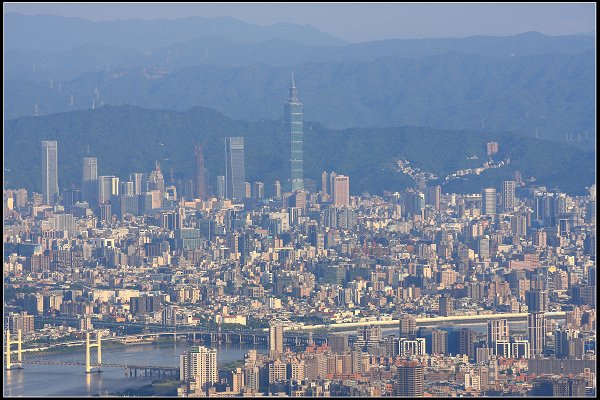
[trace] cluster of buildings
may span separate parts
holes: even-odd
[[[269,354],[249,351],[241,367],[219,371],[215,349],[199,345],[180,357],[181,395],[389,396],[504,395],[593,395],[595,391],[596,276],[595,185],[586,196],[570,196],[557,190],[524,185],[520,179],[505,181],[500,188],[484,188],[477,194],[442,193],[441,185],[431,185],[418,173],[414,188],[382,195],[350,196],[349,176],[323,171],[320,190],[305,186],[302,163],[302,107],[292,83],[286,116],[291,138],[290,182],[284,189],[278,181],[266,192],[264,182],[245,182],[243,137],[225,139],[226,175],[218,178],[216,194],[208,189],[202,146],[196,146],[196,179],[190,183],[166,182],[158,162],[151,173],[132,173],[125,182],[114,176],[97,176],[97,158],[84,156],[81,188],[58,189],[56,142],[43,141],[43,193],[30,193],[23,189],[4,189],[4,242],[5,329],[22,332],[25,340],[36,337],[35,319],[47,322],[62,316],[77,319],[80,330],[91,330],[95,322],[126,322],[192,329],[269,329]],[[285,328],[352,326],[353,333],[329,334],[327,344],[283,347],[284,324],[277,320],[286,320]],[[485,332],[446,323],[429,328],[421,319],[490,314]],[[520,328],[501,316],[505,313],[528,315]],[[392,333],[382,323],[399,320]]]

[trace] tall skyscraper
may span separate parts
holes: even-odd
[[[322,191],[323,195],[328,195],[330,191],[329,186],[329,174],[325,171],[323,171],[322,176]]]
[[[492,319],[488,321],[488,334],[487,332],[488,348],[496,350],[496,343],[500,341],[507,342],[510,340],[509,333],[508,319]]]
[[[334,177],[333,194],[333,201],[335,206],[338,207],[345,206],[349,205],[350,196],[349,195],[349,177],[342,175],[338,175]]]
[[[403,364],[398,366],[394,391],[394,395],[401,397],[423,397],[424,393],[424,367],[416,362],[404,362]]]
[[[291,140],[291,155],[290,159],[291,167],[290,171],[291,187],[292,191],[304,189],[303,178],[303,132],[302,130],[303,124],[302,120],[303,116],[303,105],[299,101],[295,84],[293,71],[292,70],[291,86],[289,90],[289,98],[284,108],[286,127],[289,131]]]
[[[195,189],[195,193],[196,197],[205,200],[208,196],[206,181],[207,181],[206,174],[206,170],[204,160],[204,154],[203,147],[204,149],[204,144],[197,146],[196,144],[195,149],[196,171]]]
[[[508,212],[513,211],[516,205],[516,199],[515,195],[516,181],[504,181],[502,188],[502,204],[503,210]]]
[[[546,335],[546,331],[545,314],[542,312],[535,312],[529,314],[527,318],[528,326],[528,332],[530,347],[531,355],[534,356],[543,354],[544,340]]]
[[[91,207],[98,203],[98,186],[97,163],[97,157],[83,157],[83,172],[82,191],[83,199],[89,203]]]
[[[57,145],[57,141],[42,141],[42,169],[43,175],[42,179],[43,193],[43,200],[45,204],[53,205],[58,202],[59,193],[58,180],[58,164]]]
[[[282,195],[281,183],[279,181],[275,181],[274,184],[274,197],[279,199]]]
[[[283,354],[283,324],[280,320],[271,321],[269,328],[269,349],[271,355],[279,354]]]
[[[485,188],[482,192],[482,214],[489,215],[496,215],[496,188]]]
[[[164,193],[165,189],[165,184],[163,175],[161,170],[160,163],[156,160],[155,170],[151,172],[148,176],[148,191],[156,190],[161,193],[161,197]]]
[[[240,200],[244,198],[246,193],[245,188],[245,177],[244,154],[244,137],[226,137],[225,141],[226,161],[225,190],[225,198],[230,199],[236,199]]]
[[[426,205],[430,205],[433,206],[436,211],[440,210],[441,191],[441,187],[440,185],[436,185],[436,186],[427,187],[426,190]]]
[[[226,191],[225,176],[220,175],[218,176],[217,177],[217,197],[223,199],[225,198]]]
[[[113,195],[115,196],[119,194],[119,178],[114,176],[99,176],[98,179],[98,204],[103,204],[108,203]]]

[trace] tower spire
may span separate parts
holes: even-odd
[[[290,100],[295,99],[293,100],[297,100],[297,90],[295,84],[294,74],[294,70],[292,68],[291,75],[291,85],[289,90],[289,94]]]

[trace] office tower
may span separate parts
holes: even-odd
[[[413,316],[407,315],[402,315],[399,320],[399,338],[413,338],[416,333],[417,329],[416,324],[416,320]]]
[[[281,185],[280,181],[275,181],[274,184],[274,197],[279,199],[280,197],[281,199],[282,193]]]
[[[507,342],[510,340],[509,333],[509,327],[507,319],[492,319],[488,321],[487,330],[487,347],[492,349],[496,349],[496,342]]]
[[[292,191],[304,189],[303,180],[303,143],[302,118],[303,116],[302,105],[299,101],[295,84],[293,70],[292,73],[291,86],[289,90],[289,98],[284,108],[286,128],[289,131],[291,143],[291,154],[290,159],[291,167],[290,171],[291,189]]]
[[[194,346],[184,354],[180,354],[180,381],[188,381],[195,380],[201,391],[205,391],[207,387],[218,382],[217,349],[210,349],[203,346]]]
[[[453,298],[445,294],[440,297],[439,302],[439,315],[442,316],[451,316],[453,312]]]
[[[145,173],[132,173],[129,180],[133,182],[133,195],[139,195],[148,192],[148,175]]]
[[[548,311],[549,300],[548,297],[548,292],[545,290],[532,289],[525,292],[525,302],[528,307],[528,312],[543,312]]]
[[[244,154],[244,137],[225,137],[226,164],[225,187],[225,198],[230,199],[235,199],[242,200],[245,196],[245,177]]]
[[[535,312],[529,314],[527,318],[528,326],[528,331],[531,355],[534,356],[543,354],[544,341],[546,334],[545,314],[542,312]]]
[[[245,194],[244,198],[250,198],[252,197],[251,188],[251,184],[249,182],[245,182],[244,184],[245,190]]]
[[[119,193],[120,195],[133,196],[134,194],[134,183],[131,181],[123,181],[119,183]]]
[[[426,188],[426,181],[425,174],[421,172],[422,173],[418,173],[415,177],[415,190],[420,191],[424,191]]]
[[[340,207],[349,205],[350,196],[349,195],[349,177],[342,175],[336,175],[334,181],[333,200],[335,207]]]
[[[431,205],[437,211],[441,210],[440,209],[441,191],[441,186],[439,185],[435,185],[437,186],[428,187],[426,190],[426,205]]]
[[[217,176],[217,197],[223,199],[225,198],[226,191],[225,176],[219,176],[221,175]]]
[[[515,190],[516,186],[516,181],[503,181],[502,192],[502,204],[504,212],[509,212],[514,211],[516,204]]]
[[[106,203],[110,201],[111,196],[119,194],[119,178],[114,176],[98,176],[98,204],[102,204]]]
[[[323,171],[321,178],[322,190],[322,194],[325,195],[329,195],[330,191],[329,184],[329,176],[327,172],[325,171]]]
[[[204,200],[208,197],[207,186],[206,184],[207,180],[207,174],[205,166],[204,157],[204,144],[197,146],[196,144],[195,149],[196,170],[195,189],[195,197]]]
[[[272,355],[283,354],[283,323],[278,320],[274,320],[270,322],[269,331],[269,346],[270,354]]]
[[[64,206],[66,207],[70,207],[74,206],[74,204],[81,201],[82,199],[82,195],[81,190],[77,188],[71,187],[71,188],[64,190],[62,194],[62,201]]]
[[[43,175],[42,180],[43,198],[44,204],[53,205],[57,203],[59,195],[58,178],[58,164],[57,145],[57,141],[42,141],[42,171]]]
[[[262,199],[264,198],[264,183],[262,182],[255,182],[253,183],[252,192],[252,196],[253,198]]]
[[[94,205],[98,204],[98,182],[97,159],[96,157],[83,157],[83,169],[82,192],[83,200],[88,202],[90,205]]]
[[[496,215],[496,188],[484,188],[482,194],[482,214],[489,215]]]
[[[405,397],[423,397],[424,393],[424,367],[416,362],[405,362],[398,366],[394,391],[394,396]]]
[[[151,172],[148,176],[148,191],[157,190],[162,195],[165,190],[165,184],[164,179],[159,162],[156,160],[155,170]]]
[[[432,345],[431,350],[431,354],[446,354],[448,350],[448,332],[443,330],[436,329],[432,331],[431,336]]]

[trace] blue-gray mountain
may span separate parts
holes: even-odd
[[[345,41],[325,33],[312,26],[281,23],[268,26],[260,26],[229,17],[210,18],[192,17],[169,20],[165,19],[152,20],[130,19],[103,21],[92,21],[81,18],[66,17],[54,15],[25,15],[17,13],[8,13],[4,15],[5,49],[11,49],[54,51],[62,51],[88,44],[100,44],[122,48],[131,48],[148,50],[209,35],[223,36],[241,42],[250,43],[278,38],[292,40],[299,43],[322,45],[343,45]]]
[[[513,131],[542,138],[564,141],[566,136],[572,134],[587,146],[594,146],[595,118],[595,51],[579,53],[547,54],[498,58],[458,53],[441,54],[418,58],[384,57],[369,61],[353,60],[303,63],[295,66],[297,87],[305,107],[306,119],[322,122],[332,128],[410,125],[447,129],[476,129]],[[74,100],[73,109],[86,109],[102,103],[115,105],[127,103],[152,108],[184,111],[196,105],[212,107],[231,117],[255,120],[266,118],[275,119],[282,116],[282,105],[286,98],[290,67],[255,64],[241,67],[203,66],[187,67],[171,73],[159,70],[127,69],[88,73],[69,81],[53,83],[53,90],[47,84],[10,80],[5,83],[5,119],[32,114],[36,103],[40,114],[71,110],[70,95]]]
[[[193,143],[206,141],[205,158],[211,185],[215,186],[215,176],[224,174],[224,136],[245,136],[246,178],[251,182],[260,180],[269,185],[276,179],[285,182],[284,172],[289,159],[289,138],[281,120],[244,121],[231,119],[213,110],[200,107],[184,112],[145,109],[132,106],[105,106],[100,109],[62,113],[39,117],[25,117],[6,121],[5,128],[5,167],[4,183],[8,187],[22,187],[39,192],[41,185],[41,139],[58,140],[59,164],[59,184],[62,189],[81,182],[81,157],[83,148],[88,144],[92,155],[98,156],[98,175],[128,176],[131,172],[150,171],[156,159],[160,161],[167,178],[172,167],[175,179],[191,179],[194,171]],[[401,190],[414,184],[410,178],[395,172],[395,161],[402,158],[410,160],[415,166],[443,177],[459,169],[479,166],[485,157],[485,142],[497,140],[501,149],[497,159],[511,158],[507,167],[487,171],[476,177],[453,181],[444,186],[444,191],[477,192],[485,185],[500,188],[501,180],[510,179],[518,169],[526,180],[535,176],[537,184],[559,188],[571,194],[583,194],[586,188],[595,182],[595,153],[567,145],[557,146],[552,142],[509,133],[493,133],[489,131],[458,131],[411,127],[371,128],[329,130],[319,123],[305,122],[304,134],[305,177],[318,180],[323,170],[334,171],[351,176],[351,190],[353,194]],[[468,160],[475,154],[480,160]]]
[[[344,45],[311,45],[286,39],[287,35],[264,41],[250,43],[238,41],[229,37],[205,36],[148,50],[107,46],[105,42],[89,43],[62,51],[10,49],[5,50],[5,78],[30,80],[46,83],[51,79],[58,81],[70,80],[86,72],[131,68],[160,69],[171,72],[185,67],[197,65],[214,65],[232,67],[249,65],[257,63],[280,66],[286,66],[309,62],[326,62],[352,60],[372,61],[382,57],[396,56],[417,58],[454,52],[504,59],[512,57],[548,54],[571,54],[595,50],[595,38],[578,35],[549,37],[535,31],[523,34],[506,37],[477,36],[464,38],[415,39],[394,39]]]

